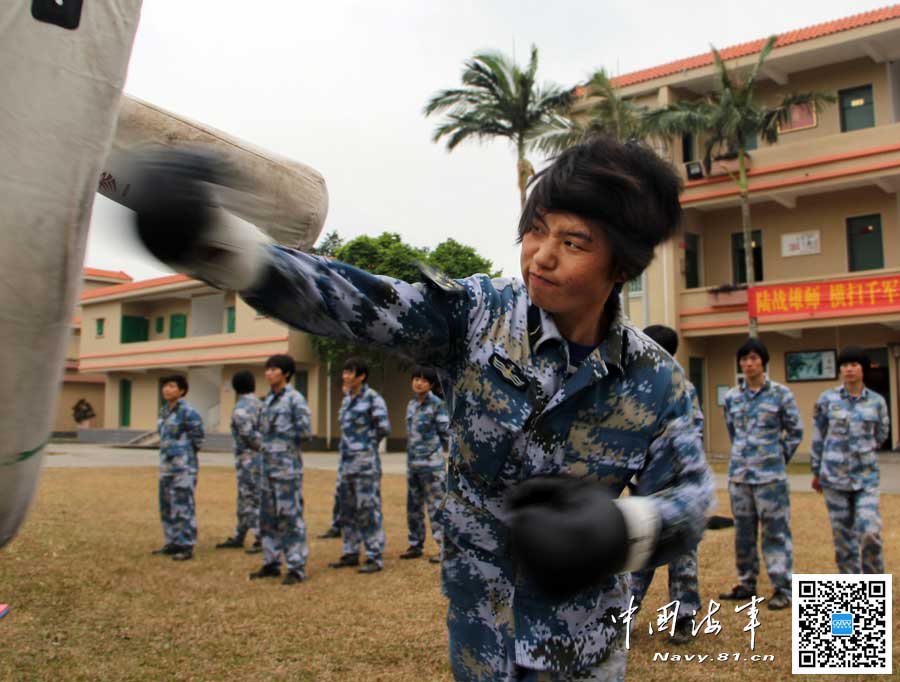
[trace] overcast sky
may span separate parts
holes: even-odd
[[[208,0],[146,0],[125,84],[128,93],[314,167],[325,176],[331,202],[324,231],[336,230],[344,239],[392,230],[414,245],[433,247],[448,236],[474,247],[508,275],[518,274],[518,249],[514,242],[518,210],[514,150],[505,141],[464,143],[451,153],[430,141],[438,119],[422,117],[422,106],[436,90],[458,86],[463,61],[478,51],[495,48],[526,62],[532,42],[540,48],[539,80],[574,86],[599,67],[621,74],[701,53],[712,43],[719,48],[885,6],[885,2],[699,0],[683,3],[643,0],[481,0],[392,0],[360,0],[228,2]],[[144,252],[131,236],[129,211],[97,195],[88,246],[87,266],[126,271],[138,280],[170,272]]]

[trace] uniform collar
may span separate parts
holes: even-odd
[[[755,391],[753,391],[745,382],[744,387],[744,393],[751,395],[757,395],[763,392],[768,390],[771,386],[771,381],[766,374],[764,382],[760,388]]]
[[[628,320],[618,302],[617,295],[612,293],[604,311],[612,316],[609,329],[597,348],[586,358],[582,365],[593,364],[595,376],[606,376],[610,365],[623,372],[626,362]],[[536,353],[543,344],[552,340],[566,347],[567,341],[560,333],[551,315],[534,304],[529,302],[527,319],[529,340],[532,353]]]
[[[859,397],[851,396],[845,387],[842,383],[838,388],[839,393],[843,399],[851,399],[858,400],[867,399],[869,396],[869,389],[864,385]]]

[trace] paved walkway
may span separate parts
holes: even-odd
[[[159,462],[158,450],[136,449],[77,443],[51,443],[48,447],[44,466],[52,468],[129,467],[157,467]],[[881,457],[881,491],[885,493],[900,493],[900,455],[888,454]],[[337,452],[304,452],[303,459],[305,468],[336,471],[338,463]],[[406,474],[406,453],[388,453],[382,457],[384,474]],[[200,452],[200,463],[202,467],[216,466],[233,468],[233,457],[231,453],[217,452]],[[791,473],[788,477],[792,492],[810,492],[811,475]],[[727,489],[727,475],[716,473],[715,478],[717,489]]]

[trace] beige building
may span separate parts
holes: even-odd
[[[660,248],[638,291],[629,296],[631,315],[638,324],[663,323],[678,329],[682,338],[678,358],[702,394],[709,450],[726,453],[730,447],[721,410],[721,394],[738,380],[735,351],[747,336],[749,305],[758,315],[760,336],[770,352],[769,376],[793,390],[804,418],[805,438],[799,450],[809,451],[812,407],[822,391],[839,383],[834,355],[847,344],[867,347],[873,362],[866,382],[888,400],[893,428],[887,447],[898,443],[898,368],[900,364],[900,36],[900,5],[784,34],[767,59],[759,86],[762,101],[774,102],[786,93],[813,90],[829,92],[837,98],[818,115],[799,109],[774,146],[759,142],[751,152],[750,193],[756,288],[734,287],[746,281],[737,186],[718,163],[706,177],[697,139],[671,140],[667,152],[685,175],[683,231],[675,241]],[[716,88],[712,58],[708,53],[613,79],[620,94],[652,107],[700,97]],[[744,73],[756,62],[763,40],[720,51],[728,66]]]
[[[264,376],[264,360],[275,353],[290,353],[298,365],[294,385],[307,397],[313,417],[314,447],[334,446],[340,434],[336,414],[341,401],[340,368],[335,368],[331,380],[306,336],[258,313],[232,292],[224,293],[182,274],[85,290],[81,297],[79,371],[102,379],[102,423],[108,429],[127,429],[139,432],[154,431],[161,402],[160,378],[177,372],[186,376],[190,385],[188,400],[200,412],[208,433],[228,434],[235,397],[230,381],[234,372],[246,369],[254,372],[259,397],[269,391]],[[396,439],[405,439],[405,409],[410,393],[406,374],[393,367],[373,374],[369,385],[386,395],[393,431],[389,447],[403,447]]]
[[[84,399],[90,404],[96,415],[90,422],[90,427],[103,427],[105,423],[104,415],[105,407],[105,377],[100,374],[85,373],[80,370],[81,340],[81,306],[77,305],[70,327],[71,333],[67,344],[64,375],[52,431],[59,433],[72,433],[78,428],[73,416],[73,408],[79,399]],[[122,271],[111,271],[92,268],[83,268],[82,293],[119,284],[131,282],[132,278]]]

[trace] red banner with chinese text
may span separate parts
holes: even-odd
[[[762,320],[768,317],[788,317],[807,316],[813,318],[819,315],[825,317],[900,312],[900,273],[877,277],[756,286],[748,289],[748,314]]]

